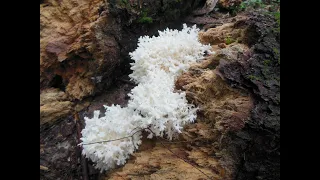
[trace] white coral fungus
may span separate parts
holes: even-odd
[[[182,31],[167,29],[163,32],[159,31],[159,36],[155,37],[144,36],[139,38],[138,47],[134,52],[130,53],[131,58],[136,62],[131,64],[133,73],[129,75],[132,80],[139,84],[131,90],[129,103],[127,107],[113,106],[109,107],[105,106],[107,110],[104,116],[99,118],[99,111],[95,111],[93,118],[85,118],[86,125],[82,132],[82,141],[83,149],[82,153],[96,163],[96,168],[103,170],[108,170],[117,166],[125,163],[127,158],[136,150],[141,141],[141,132],[136,130],[150,128],[148,139],[154,136],[166,137],[170,140],[182,130],[184,124],[195,121],[197,108],[187,102],[186,97],[184,92],[174,92],[174,85],[175,79],[189,68],[190,64],[194,63],[203,58],[205,51],[210,52],[211,46],[201,44],[198,40],[198,34],[199,30],[196,26],[188,27],[184,24]],[[105,142],[105,141],[119,139],[121,140]]]

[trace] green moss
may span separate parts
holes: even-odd
[[[268,68],[264,67],[262,70],[262,74],[265,75],[263,76],[267,78],[270,73],[268,72],[270,72]]]
[[[252,75],[248,75],[247,77],[251,80],[261,81],[262,79],[259,77]]]
[[[275,29],[274,27],[274,32],[280,33],[280,12],[275,12],[274,15],[274,17],[277,23],[277,27]]]
[[[138,18],[138,22],[141,23],[152,23],[153,21],[154,20],[150,17],[141,17],[139,20]]]
[[[279,49],[275,48],[273,48],[274,55],[280,59],[280,54]]]
[[[274,16],[277,22],[278,26],[280,26],[280,12],[276,12],[275,11]]]
[[[278,60],[278,64],[280,65],[280,53],[279,49],[275,48],[273,48],[274,55],[277,60]]]
[[[265,4],[263,4],[262,0],[246,0],[248,1],[243,1],[239,6],[235,7],[234,11],[237,12],[243,11],[247,9],[248,8],[256,8],[265,7]]]
[[[152,17],[149,17],[148,14],[148,9],[143,9],[145,10],[142,10],[140,18],[136,21],[139,23],[152,23],[153,21]]]
[[[131,9],[130,3],[128,3],[128,0],[117,0],[117,4],[122,8]]]
[[[242,11],[246,9],[246,4],[243,2],[242,2],[239,7],[240,10]]]
[[[243,2],[241,2],[245,4],[245,7],[251,7],[255,8],[264,7],[265,6],[262,1],[263,0],[248,0]]]
[[[280,78],[281,77],[277,76],[273,78],[278,82],[280,82]]]
[[[236,41],[232,38],[233,37],[227,36],[225,39],[225,43],[228,45]]]
[[[276,7],[280,6],[280,0],[273,0],[272,2],[268,2],[261,0],[245,0],[247,1],[242,1],[240,5],[232,7],[230,10],[231,10],[231,14],[237,14],[238,12],[245,11],[247,9],[253,9],[264,8],[268,5],[271,5],[271,9],[279,9]],[[267,12],[261,12],[264,14],[270,14]],[[273,11],[275,10],[270,10]]]
[[[263,62],[265,66],[269,66],[271,64],[271,60],[264,60]]]
[[[280,55],[280,53],[278,49],[277,48],[273,48],[273,51],[276,56]]]

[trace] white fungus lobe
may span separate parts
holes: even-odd
[[[85,118],[85,127],[82,131],[82,136],[83,154],[92,160],[101,171],[114,168],[118,165],[123,165],[129,157],[138,147],[141,143],[141,133],[138,129],[150,129],[148,139],[154,136],[164,137],[170,140],[182,131],[184,124],[191,123],[196,119],[196,114],[197,108],[187,102],[185,92],[174,92],[174,83],[177,77],[187,70],[191,64],[196,62],[202,59],[206,51],[210,53],[211,46],[201,44],[198,40],[198,34],[199,30],[196,26],[188,27],[184,24],[182,31],[168,29],[159,32],[159,36],[144,36],[139,38],[137,50],[129,54],[134,61],[131,68],[134,72],[128,76],[138,84],[129,94],[130,99],[126,108],[118,105],[105,106],[106,110],[105,115],[99,118],[100,111],[95,111],[93,118]],[[105,142],[101,142],[116,139],[121,139],[115,141]],[[131,137],[122,139],[124,137]]]

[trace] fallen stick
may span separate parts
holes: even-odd
[[[48,171],[49,170],[48,167],[47,167],[40,165],[40,170],[43,170]]]

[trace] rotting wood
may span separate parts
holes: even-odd
[[[79,155],[80,153],[80,158],[82,170],[83,179],[85,180],[89,180],[88,171],[87,161],[85,157],[83,157],[81,151],[82,153],[82,146],[78,146],[80,152]],[[74,118],[76,124],[77,132],[77,144],[80,144],[81,142],[80,137],[81,139],[81,129],[82,129],[79,121],[80,117],[79,119],[79,114],[77,113],[75,113]]]

